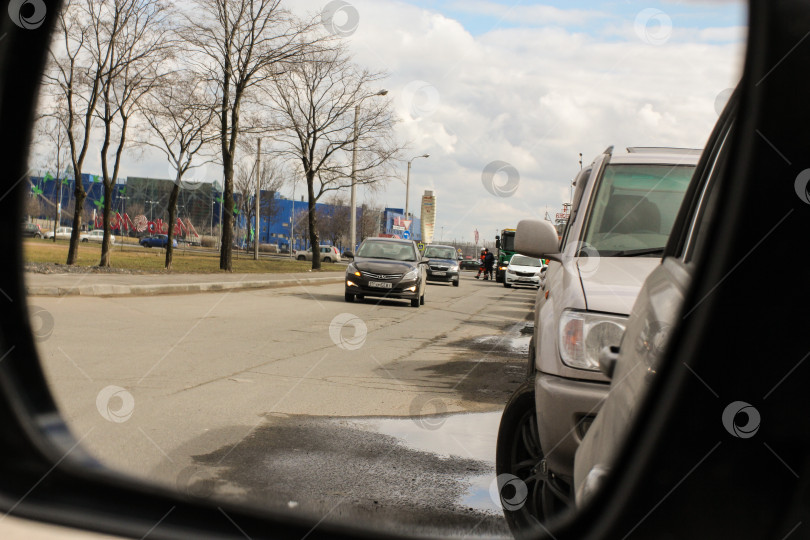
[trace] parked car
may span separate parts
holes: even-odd
[[[55,233],[56,239],[65,240],[70,240],[72,232],[72,227],[57,227]],[[47,231],[43,234],[43,238],[50,239],[54,239],[54,231]]]
[[[30,238],[43,238],[43,233],[40,226],[38,224],[30,222],[24,222],[22,226],[22,236]]]
[[[104,231],[101,229],[97,229],[87,233],[83,233],[79,236],[82,242],[96,242],[101,243],[103,240],[103,235]],[[111,244],[115,244],[115,236],[110,233],[110,240]]]
[[[454,246],[438,245],[427,245],[422,256],[428,260],[426,281],[450,282],[455,287],[459,287],[459,257]]]
[[[460,270],[478,270],[479,266],[479,259],[470,256],[466,256],[459,262]]]
[[[341,262],[341,255],[336,247],[327,245],[319,245],[320,253],[320,258],[322,262]],[[311,248],[305,251],[301,250],[296,250],[294,253],[296,260],[303,261],[305,260],[310,261],[312,260],[312,251]]]
[[[599,369],[598,354],[606,346],[619,345],[633,304],[644,280],[658,266],[671,230],[699,158],[699,150],[629,148],[626,153],[614,154],[611,146],[577,176],[572,210],[561,242],[551,221],[524,220],[517,225],[516,252],[550,260],[544,285],[537,297],[526,382],[513,393],[504,411],[499,428],[496,463],[497,474],[514,474],[526,483],[530,492],[526,504],[516,511],[503,510],[508,524],[514,534],[524,534],[531,523],[542,522],[571,505],[574,458],[579,443],[609,390],[609,380]],[[528,440],[524,433],[536,435]]]
[[[514,285],[522,285],[533,286],[538,288],[541,286],[545,267],[540,259],[518,254],[514,254],[507,264],[504,276],[504,288],[510,288]]]
[[[345,302],[353,302],[355,298],[362,300],[367,296],[394,299],[409,299],[413,308],[425,304],[426,272],[427,260],[422,258],[414,241],[386,238],[368,238],[360,245],[354,259],[347,267],[345,287]]]
[[[704,158],[689,190],[694,196],[684,201],[662,261],[645,280],[626,324],[627,328],[620,345],[603,351],[599,356],[599,368],[611,382],[610,389],[599,413],[587,431],[576,453],[574,471],[574,492],[577,506],[584,504],[599,488],[612,467],[614,459],[638,411],[639,404],[657,375],[660,361],[668,345],[671,329],[675,327],[681,317],[687,293],[695,273],[695,251],[705,239],[703,234],[705,225],[713,215],[718,203],[713,189],[721,170],[714,165],[722,159],[721,155],[731,132],[737,104],[735,95],[733,95],[712,136]]]
[[[141,238],[139,242],[141,246],[149,248],[156,247],[165,248],[168,244],[168,235],[164,234],[158,234]],[[172,246],[176,248],[178,245],[177,241],[174,237],[172,240]]]

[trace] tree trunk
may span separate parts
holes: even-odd
[[[86,194],[82,183],[81,172],[75,171],[74,207],[73,228],[71,235],[69,251],[66,262],[67,265],[72,265],[76,263],[78,257],[79,239],[80,230],[82,225],[82,213]]]
[[[224,160],[224,184],[222,220],[222,241],[220,257],[220,269],[228,272],[232,271],[232,255],[233,233],[234,220],[233,211],[234,207],[233,190],[233,160],[232,155],[227,155]]]
[[[111,245],[110,241],[111,231],[111,224],[112,186],[105,179],[104,184],[103,227],[103,234],[101,254],[101,259],[99,263],[99,267],[111,267]]]
[[[309,172],[307,175],[308,201],[308,214],[309,240],[311,244],[312,254],[312,270],[321,270],[321,264],[319,244],[316,219],[316,201],[314,191],[314,172]]]
[[[170,194],[168,209],[169,213],[168,218],[167,242],[165,260],[165,269],[169,271],[172,269],[173,245],[174,233],[177,217],[177,201],[179,196],[180,186],[180,179],[178,173],[178,179],[175,183]]]

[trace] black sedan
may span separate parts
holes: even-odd
[[[412,308],[424,304],[425,299],[424,295],[426,279],[425,267],[428,261],[422,259],[414,241],[385,238],[371,238],[363,241],[356,253],[353,262],[348,265],[345,286],[345,302],[353,302],[355,297],[360,300],[367,296],[410,300]]]
[[[453,246],[437,245],[428,245],[425,250],[424,257],[428,259],[427,280],[430,281],[451,282],[455,287],[459,286],[459,262],[457,252]]]

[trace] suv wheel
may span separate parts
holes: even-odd
[[[350,303],[354,302],[354,299],[355,295],[347,292],[344,296],[345,301]]]
[[[513,393],[504,410],[499,427],[496,449],[496,475],[506,480],[499,485],[504,515],[511,532],[517,537],[526,536],[542,530],[541,524],[563,512],[569,505],[566,485],[545,469],[544,455],[538,435],[535,402],[534,377],[525,382]]]
[[[297,259],[299,261],[305,261],[306,259],[306,257],[304,256],[298,256]]]

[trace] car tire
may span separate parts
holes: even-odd
[[[81,242],[84,243],[89,243],[89,240],[87,239],[82,239]]]
[[[323,262],[326,263],[330,263],[332,262],[330,258],[328,257],[327,257],[323,259]]]
[[[425,303],[425,296],[426,295],[422,294],[419,299],[420,305],[424,305]]]
[[[454,287],[458,287],[460,284],[460,279],[456,279],[458,280],[453,281],[453,285]]]
[[[511,288],[512,286],[512,284],[505,281],[504,282],[503,284],[505,288]]]
[[[420,298],[414,298],[416,299],[411,299],[411,307],[418,308],[420,307]]]
[[[354,302],[355,295],[347,292],[344,296],[345,302],[352,303]]]
[[[518,387],[507,402],[499,426],[496,447],[496,474],[498,478],[512,479],[500,486],[503,512],[510,531],[517,537],[530,537],[543,530],[541,524],[565,511],[567,505],[554,491],[552,484],[542,472],[544,455],[538,433],[534,385],[533,376]],[[510,509],[517,494],[515,490],[526,487],[525,499]]]
[[[300,261],[305,261],[306,259],[306,257],[304,256],[301,256],[297,257],[297,260]]]

